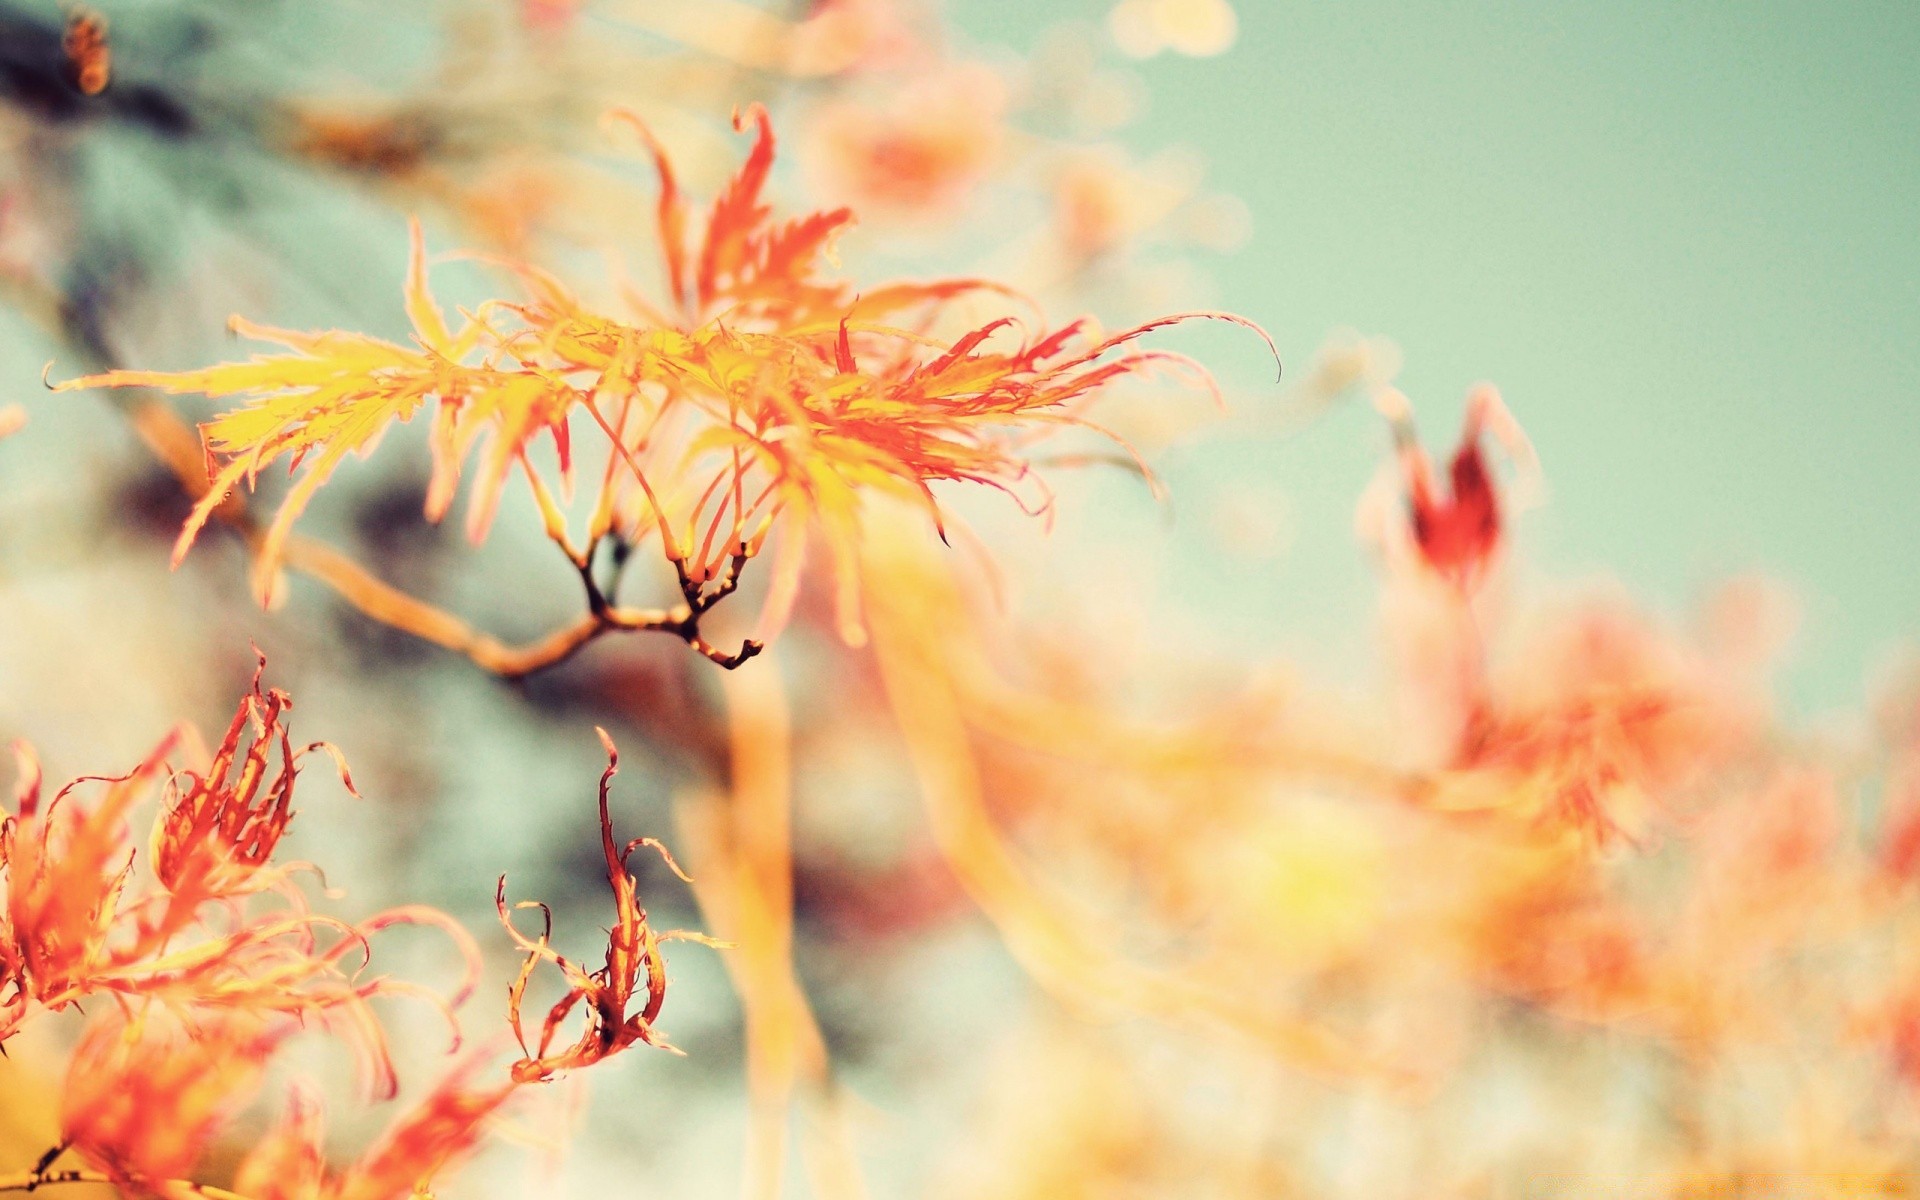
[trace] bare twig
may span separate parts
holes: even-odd
[[[0,1192],[33,1192],[43,1187],[71,1184],[116,1184],[120,1182],[104,1172],[82,1169],[61,1169],[40,1168],[0,1176]],[[250,1200],[245,1195],[225,1189],[184,1180],[140,1180],[141,1185],[156,1194],[203,1197],[207,1200]]]

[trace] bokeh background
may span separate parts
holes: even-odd
[[[185,502],[106,398],[46,395],[40,382],[107,365],[180,368],[235,356],[225,316],[399,335],[407,214],[420,214],[435,252],[480,245],[528,254],[593,288],[615,257],[646,278],[646,173],[597,124],[613,104],[639,111],[684,155],[696,193],[709,193],[741,151],[725,120],[737,103],[767,101],[785,140],[777,190],[790,210],[851,199],[872,214],[838,248],[851,277],[987,271],[1036,293],[1056,320],[1087,310],[1114,324],[1174,308],[1227,308],[1269,329],[1287,368],[1282,382],[1244,330],[1183,328],[1164,338],[1218,372],[1228,411],[1172,389],[1127,399],[1123,423],[1168,485],[1162,502],[1124,471],[1056,472],[1060,504],[1050,533],[989,498],[951,496],[1003,564],[1007,621],[1072,626],[1138,707],[1233,668],[1235,684],[1277,674],[1346,696],[1382,686],[1378,556],[1355,531],[1355,507],[1387,462],[1388,434],[1366,391],[1393,378],[1433,445],[1450,445],[1470,385],[1495,382],[1536,448],[1546,488],[1516,525],[1515,591],[1610,587],[1677,621],[1721,580],[1758,573],[1781,582],[1803,614],[1776,688],[1786,720],[1847,742],[1917,626],[1920,408],[1920,10],[1903,4],[1609,5],[1012,2],[839,5],[875,16],[784,58],[770,49],[807,11],[733,3],[105,3],[117,74],[101,103],[63,109],[36,81],[59,5],[0,3],[0,271],[0,405],[23,404],[28,426],[0,443],[0,736],[31,739],[57,778],[129,764],[177,719],[217,729],[260,646],[296,702],[296,735],[340,744],[367,799],[354,802],[314,772],[294,838],[359,912],[402,900],[441,904],[489,939],[494,877],[559,903],[562,932],[591,954],[603,902],[591,819],[599,721],[631,748],[619,789],[623,825],[672,839],[675,806],[715,777],[714,674],[675,644],[606,641],[551,676],[511,685],[363,619],[298,581],[273,613],[250,605],[238,544],[212,539],[172,574],[165,554]],[[830,632],[802,628],[764,669],[786,680],[807,763],[795,782],[797,969],[833,1053],[871,1195],[1069,1195],[1064,1182],[988,1180],[1017,1157],[1007,1131],[1042,1126],[1063,1074],[1098,1090],[1115,1084],[1047,1057],[1061,1020],[965,899],[938,898],[899,928],[847,914],[905,906],[897,867],[927,840],[908,771],[841,727],[873,701],[831,668]],[[678,948],[665,1026],[689,1057],[631,1055],[576,1082],[585,1114],[528,1118],[531,1141],[572,1120],[567,1154],[505,1150],[466,1174],[456,1194],[731,1194],[746,1134],[739,1007],[714,954]],[[533,637],[578,604],[522,496],[482,550],[419,521],[424,431],[403,428],[329,487],[303,526],[502,636]],[[1224,1082],[1148,1025],[1122,1028],[1125,1054],[1243,1149],[1284,1112],[1311,1153],[1298,1194],[1400,1195],[1419,1175],[1415,1122],[1307,1085]],[[897,207],[839,157],[848,108],[943,120],[988,147]],[[1521,1089],[1462,1116],[1512,1167],[1479,1195],[1551,1194],[1524,1149],[1564,1128]],[[31,1162],[62,1037],[50,1030],[2,1076],[10,1156]],[[1086,1195],[1286,1194],[1250,1167],[1236,1183],[1086,1185]],[[472,305],[504,286],[483,264],[449,259],[435,269],[442,299]],[[653,871],[641,883],[660,925],[701,923],[687,890]],[[1625,1094],[1645,1063],[1588,1049]]]
[[[1205,158],[1208,184],[1243,200],[1254,218],[1244,247],[1205,262],[1221,306],[1259,316],[1298,365],[1333,328],[1388,336],[1404,353],[1403,383],[1435,436],[1449,431],[1467,385],[1483,378],[1501,386],[1546,464],[1553,499],[1526,527],[1535,554],[1555,571],[1607,571],[1672,605],[1722,575],[1758,568],[1790,582],[1809,608],[1787,689],[1808,709],[1854,702],[1862,674],[1911,632],[1920,586],[1909,552],[1920,508],[1910,450],[1920,429],[1919,233],[1910,219],[1920,181],[1910,62],[1920,22],[1906,6],[1782,4],[1714,11],[1646,5],[1302,5],[1242,4],[1233,50],[1214,59],[1161,53],[1136,68],[1149,100],[1132,133],[1143,147],[1186,145]],[[1372,586],[1343,518],[1380,445],[1366,413],[1348,410],[1292,437],[1248,439],[1221,425],[1178,460],[1176,494],[1226,481],[1273,489],[1292,515],[1289,552],[1218,591],[1236,634],[1356,653],[1366,634],[1351,617]],[[1068,17],[1096,37],[1102,5],[987,3],[956,9],[955,22],[983,40],[1031,47]]]

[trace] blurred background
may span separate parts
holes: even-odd
[[[1912,631],[1920,584],[1906,553],[1920,506],[1908,451],[1920,429],[1918,232],[1906,217],[1920,187],[1914,89],[1905,71],[1920,25],[1905,6],[1776,4],[1713,13],[1647,5],[1468,5],[1241,5],[1233,49],[1214,58],[1161,52],[1134,67],[1145,97],[1130,145],[1191,148],[1205,162],[1207,185],[1242,200],[1253,218],[1245,245],[1202,261],[1216,303],[1266,323],[1295,367],[1335,328],[1390,338],[1405,358],[1400,378],[1434,437],[1450,431],[1467,385],[1485,379],[1500,385],[1545,463],[1553,500],[1524,527],[1535,560],[1556,572],[1605,571],[1672,605],[1714,578],[1756,568],[1790,582],[1810,609],[1787,689],[1808,710],[1854,702],[1862,672]],[[1274,489],[1293,513],[1289,551],[1218,591],[1237,635],[1285,639],[1292,651],[1333,644],[1344,661],[1367,635],[1350,616],[1372,585],[1342,517],[1380,450],[1367,413],[1354,408],[1290,438],[1251,438],[1216,425],[1173,465],[1176,496],[1227,484]],[[1070,15],[1092,40],[1105,7],[984,3],[957,7],[953,20],[984,41],[1034,47]]]
[[[1676,1195],[1700,1162],[1737,1159],[1791,1106],[1812,1163],[1887,1133],[1835,1132],[1798,1109],[1814,1049],[1711,1071],[1664,1041],[1676,1022],[1567,1015],[1556,991],[1459,966],[1460,898],[1502,866],[1395,809],[1353,808],[1364,775],[1249,748],[1244,765],[1223,729],[1343,725],[1315,742],[1406,768],[1382,549],[1355,513],[1390,468],[1390,431],[1369,401],[1393,383],[1437,453],[1452,446],[1470,387],[1493,382],[1530,440],[1544,484],[1517,489],[1503,591],[1516,611],[1577,593],[1667,632],[1715,610],[1728,579],[1763,591],[1777,674],[1740,678],[1741,750],[1709,791],[1756,790],[1796,753],[1841,781],[1830,880],[1854,880],[1895,797],[1900,735],[1884,733],[1919,614],[1920,430],[1920,12],[1908,5],[1305,5],[1266,0],[856,0],[766,6],[738,0],[102,1],[112,78],[89,94],[61,46],[71,7],[0,2],[0,409],[21,405],[27,424],[0,442],[0,737],[32,740],[55,779],[130,766],[175,720],[218,729],[261,649],[296,703],[295,736],[341,746],[365,800],[311,772],[293,839],[355,911],[424,900],[462,917],[506,972],[492,881],[557,905],[561,943],[594,958],[607,899],[592,822],[600,723],[628,750],[614,817],[624,833],[694,843],[733,779],[724,711],[775,711],[792,733],[793,967],[831,1059],[831,1097],[795,1107],[795,1145],[846,1135],[871,1196]],[[421,218],[442,302],[472,306],[514,285],[463,247],[532,259],[592,296],[656,289],[648,164],[600,124],[607,108],[633,109],[671,146],[695,197],[710,196],[745,152],[727,117],[758,99],[783,139],[773,190],[783,213],[851,203],[862,221],[836,248],[849,279],[986,274],[1032,294],[1055,322],[1088,312],[1111,327],[1192,307],[1240,312],[1272,332],[1285,376],[1243,329],[1187,326],[1161,336],[1217,373],[1227,408],[1173,385],[1134,387],[1109,412],[1167,484],[1164,502],[1127,471],[1056,469],[1051,523],[956,487],[944,494],[999,564],[995,599],[976,602],[986,657],[1020,662],[1050,696],[1221,738],[1219,754],[1081,771],[1035,727],[980,755],[984,804],[1057,890],[1124,930],[1130,951],[1205,969],[1273,1011],[1365,1030],[1366,1058],[1437,1045],[1416,1099],[1290,1051],[1255,1066],[1231,1034],[1060,1001],[946,865],[875,663],[839,645],[819,604],[741,684],[667,638],[607,638],[556,670],[516,683],[371,622],[298,577],[275,612],[251,604],[239,541],[213,534],[173,573],[166,555],[189,501],[143,439],[142,398],[46,394],[41,383],[111,366],[178,369],[245,355],[225,319],[402,336],[407,216]],[[720,955],[681,946],[663,1025],[687,1057],[634,1053],[556,1088],[556,1103],[443,1195],[731,1194],[749,1128],[741,1009]],[[517,494],[484,548],[421,520],[426,431],[400,427],[323,491],[302,528],[503,639],[529,640],[577,612],[577,583]],[[69,1031],[50,1030],[4,1076],[7,1154],[28,1163],[48,1140],[42,1077]],[[1819,1103],[1826,1114],[1905,1103],[1871,1049]],[[641,891],[661,927],[711,925],[684,885],[649,867]],[[793,1194],[838,1194],[833,1153],[792,1153],[779,1169]],[[1859,916],[1850,965],[1891,961],[1898,938]],[[1664,865],[1607,893],[1661,909]],[[1682,1009],[1679,984],[1635,999],[1639,1016]],[[1778,1015],[1826,1003],[1792,982]],[[496,1028],[491,985],[466,1018]],[[166,400],[191,421],[213,404]]]

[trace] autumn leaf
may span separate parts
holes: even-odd
[[[429,515],[437,519],[449,504],[465,458],[476,444],[491,437],[494,443],[481,475],[467,532],[476,542],[485,536],[497,504],[499,486],[531,436],[561,426],[573,396],[536,375],[461,364],[478,344],[483,330],[473,321],[451,333],[426,287],[424,242],[415,223],[405,296],[417,343],[413,349],[362,334],[333,331],[310,334],[262,326],[237,317],[230,323],[237,334],[286,347],[291,353],[257,356],[248,361],[183,372],[119,370],[62,382],[56,391],[98,387],[150,387],[170,393],[249,398],[250,403],[216,417],[200,427],[210,461],[208,490],[197,500],[174,546],[173,563],[178,566],[213,513],[242,482],[252,489],[265,466],[283,459],[305,470],[289,490],[256,551],[251,583],[257,597],[268,600],[292,525],[318,491],[349,456],[367,456],[394,423],[409,421],[429,402],[437,407],[434,472],[429,491]]]
[[[385,1033],[371,1006],[376,998],[407,995],[438,1009],[458,1035],[452,1011],[473,988],[480,958],[468,933],[443,913],[423,906],[398,906],[353,923],[309,911],[304,896],[287,881],[292,865],[273,864],[271,857],[291,815],[290,802],[301,755],[325,743],[294,751],[284,723],[287,695],[259,686],[263,661],[206,770],[171,773],[166,763],[183,739],[172,732],[130,773],[116,777],[81,777],[43,803],[40,768],[29,747],[15,745],[20,767],[15,812],[0,822],[0,867],[6,904],[0,914],[0,1043],[36,1012],[62,1010],[91,995],[109,994],[125,1004],[154,1002],[177,1014],[221,1015],[258,1021],[289,1019],[332,1031],[354,1052],[368,1094],[393,1095],[397,1082]],[[402,925],[435,927],[449,935],[464,964],[464,977],[447,994],[363,971],[374,940],[382,931]],[[136,874],[130,820],[133,807],[166,784],[169,797],[152,831],[152,882]],[[84,806],[76,792],[89,783],[103,786],[99,798]],[[256,737],[243,753],[239,741],[250,724]]]
[[[8,973],[1,982],[9,991],[0,1015],[12,1018],[0,1027],[0,1042],[12,1033],[32,1003],[53,1011],[63,1008],[95,986],[98,975],[112,966],[115,955],[109,944],[119,916],[131,866],[128,812],[149,785],[160,777],[175,740],[169,736],[127,776],[75,780],[42,806],[40,767],[31,749],[23,743],[14,744],[19,776],[15,812],[0,823],[0,865],[6,871],[5,918],[0,924],[0,965]],[[87,809],[68,802],[75,788],[92,781],[106,784],[103,797]]]
[[[485,1131],[485,1123],[512,1095],[516,1086],[510,1083],[485,1084],[475,1080],[484,1059],[475,1059],[452,1070],[426,1096],[393,1119],[384,1134],[356,1160],[336,1173],[327,1166],[324,1115],[317,1099],[300,1087],[290,1093],[284,1118],[250,1149],[235,1173],[235,1190],[253,1200],[401,1200],[426,1193],[433,1177],[476,1148]]]
[[[268,1057],[292,1026],[267,1024],[244,1015],[216,1013],[185,1022],[151,1005],[129,1014],[112,1007],[93,1020],[70,1061],[61,1103],[61,1136],[85,1161],[135,1193],[190,1197],[197,1191],[185,1182],[211,1141],[257,1089]]]
[[[885,501],[919,507],[945,537],[936,484],[991,486],[1036,516],[1050,511],[1053,496],[1032,463],[1036,444],[1073,428],[1108,438],[1151,483],[1144,461],[1087,411],[1113,385],[1154,372],[1211,392],[1209,374],[1186,356],[1138,345],[1148,334],[1188,320],[1221,319],[1261,331],[1243,318],[1217,313],[1176,313],[1103,338],[1085,320],[1048,330],[1035,313],[991,319],[948,341],[932,331],[954,324],[960,301],[989,296],[1026,308],[1008,288],[974,279],[895,283],[861,293],[823,271],[833,239],[853,221],[845,208],[780,220],[765,196],[776,150],[767,112],[753,105],[733,123],[754,139],[740,167],[697,223],[664,148],[636,116],[624,114],[654,160],[660,189],[655,221],[670,296],[664,305],[629,297],[644,319],[635,324],[593,311],[555,277],[528,264],[500,263],[518,278],[526,298],[488,303],[452,329],[427,290],[422,240],[416,224],[404,295],[416,342],[411,348],[348,332],[304,334],[236,322],[236,328],[292,351],[181,374],[121,370],[60,386],[143,386],[248,400],[203,426],[213,484],[196,505],[175,546],[176,564],[230,491],[278,460],[303,469],[255,550],[254,592],[267,598],[294,521],[347,456],[370,454],[386,429],[432,407],[432,470],[423,511],[433,521],[447,514],[466,463],[475,464],[466,531],[475,542],[486,536],[511,473],[524,473],[550,537],[580,566],[564,510],[528,454],[537,437],[551,435],[564,483],[574,462],[570,420],[583,413],[607,440],[605,469],[588,544],[613,534],[630,548],[655,535],[680,584],[687,615],[653,622],[693,637],[698,615],[738,585],[743,568],[777,535],[780,543],[753,645],[766,643],[787,621],[813,540],[830,555],[840,633],[851,644],[863,640],[856,575],[865,504]]]
[[[554,950],[551,944],[551,913],[543,903],[527,901],[508,907],[505,875],[499,881],[495,898],[501,922],[526,957],[509,993],[509,1018],[524,1055],[512,1068],[513,1079],[522,1082],[544,1081],[555,1074],[588,1066],[637,1043],[672,1049],[654,1025],[665,1001],[667,981],[661,942],[668,939],[710,941],[702,936],[683,932],[655,933],[638,899],[635,881],[625,862],[642,847],[656,851],[677,876],[687,879],[662,844],[650,838],[636,838],[623,845],[614,836],[609,808],[610,785],[618,770],[618,751],[604,729],[595,729],[609,758],[599,786],[599,812],[603,854],[616,906],[603,966],[590,972]],[[550,1008],[530,1045],[521,1012],[532,976],[543,961],[556,967],[568,989]],[[544,924],[539,936],[529,938],[513,924],[513,909],[539,908]],[[561,1028],[577,1008],[584,1014],[584,1029],[572,1046],[554,1049]]]
[[[249,693],[243,697],[221,742],[204,771],[179,771],[170,783],[170,797],[152,832],[151,859],[156,880],[176,899],[176,907],[191,912],[202,900],[239,897],[283,881],[288,868],[269,869],[270,860],[292,817],[291,800],[301,755],[319,749],[333,754],[349,792],[353,787],[337,751],[322,741],[295,751],[284,719],[292,700],[281,689],[261,690],[266,657],[260,655]],[[239,743],[251,724],[253,737],[243,754]],[[277,748],[279,766],[273,771],[269,761]]]

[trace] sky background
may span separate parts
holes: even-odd
[[[1136,149],[1187,143],[1207,157],[1209,185],[1246,201],[1255,229],[1243,251],[1211,261],[1219,303],[1272,329],[1290,367],[1304,367],[1330,329],[1387,335],[1405,352],[1401,378],[1431,443],[1450,447],[1466,388],[1495,381],[1537,445],[1551,500],[1523,523],[1528,560],[1557,576],[1610,572],[1651,602],[1678,610],[1716,578],[1756,568],[1790,585],[1804,603],[1804,622],[1784,688],[1802,712],[1859,703],[1862,678],[1920,627],[1920,573],[1911,560],[1920,517],[1920,163],[1920,6],[1900,4],[1314,4],[1242,0],[1238,44],[1218,59],[1155,58],[1140,65],[1150,106],[1127,137]],[[1166,551],[1195,571],[1224,570],[1217,619],[1228,634],[1333,658],[1365,646],[1372,574],[1351,532],[1352,501],[1376,468],[1386,439],[1372,414],[1351,405],[1288,437],[1252,436],[1264,399],[1241,390],[1234,418],[1163,463],[1178,498],[1221,486],[1271,488],[1286,505],[1291,548],[1274,563],[1221,567],[1191,538]],[[974,37],[1023,49],[1060,20],[1079,18],[1099,37],[1104,0],[969,0],[951,13]]]

